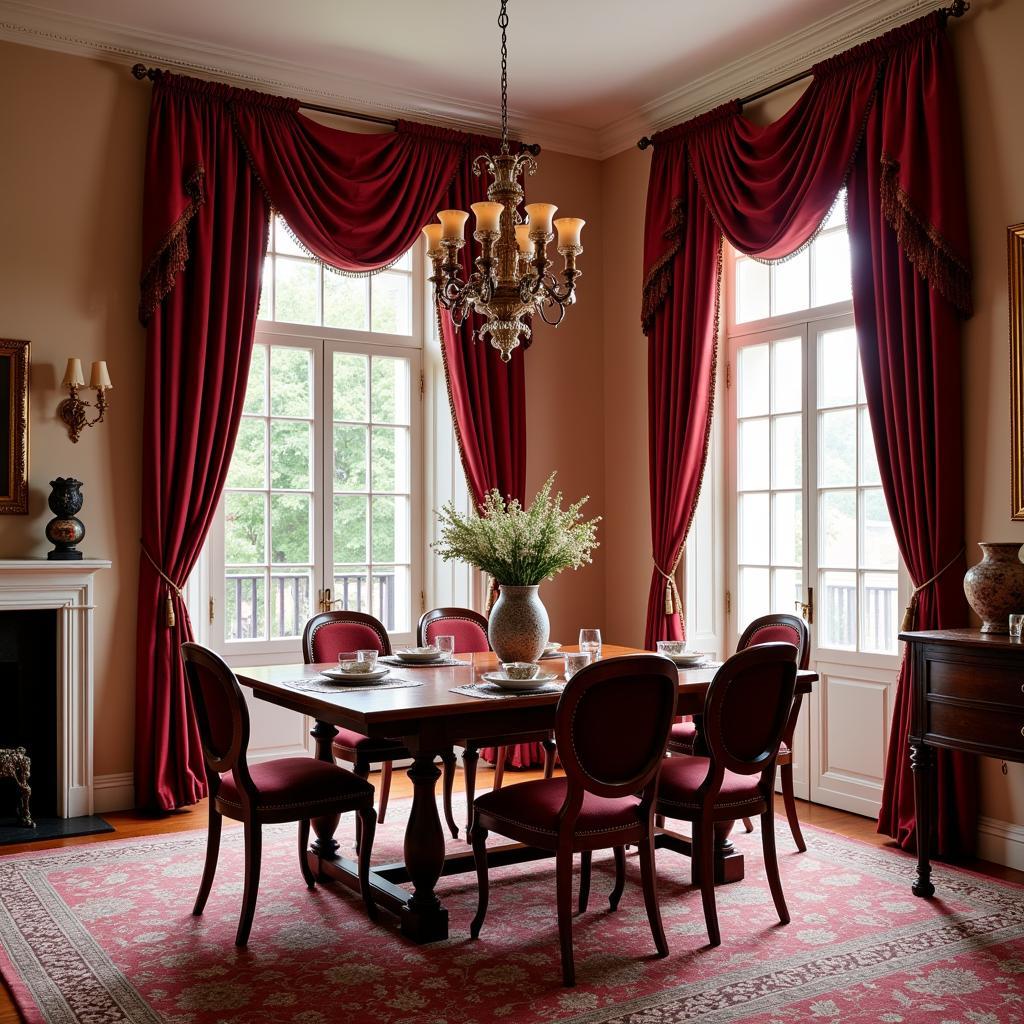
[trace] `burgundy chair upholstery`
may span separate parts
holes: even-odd
[[[315,877],[309,866],[307,855],[311,819],[355,811],[361,823],[362,841],[359,856],[359,884],[369,917],[377,916],[368,877],[376,819],[373,807],[373,786],[339,766],[306,757],[283,758],[249,767],[246,756],[250,732],[249,716],[244,696],[232,671],[216,654],[194,643],[184,643],[181,650],[204,753],[209,793],[209,823],[206,862],[193,913],[201,916],[211,890],[218,859],[223,816],[244,822],[245,868],[242,908],[235,941],[237,946],[246,946],[257,901],[262,849],[262,824],[297,820],[300,870],[310,890],[315,886]]]
[[[306,664],[330,662],[335,664],[339,654],[374,648],[382,655],[391,655],[390,639],[383,624],[373,616],[360,612],[339,610],[319,613],[307,621],[303,635],[303,653]],[[378,821],[384,823],[390,791],[393,761],[412,756],[400,742],[385,738],[371,738],[352,730],[339,727],[332,743],[334,757],[352,765],[355,774],[364,779],[368,777],[371,764],[381,763],[381,776]]]
[[[809,662],[810,648],[807,624],[799,617],[784,613],[776,613],[757,618],[749,624],[738,642],[737,652],[753,645],[775,642],[790,643],[798,648],[798,668],[807,669]],[[793,774],[792,742],[802,703],[802,694],[798,694],[794,700],[792,715],[785,731],[777,760],[780,780],[789,826],[799,852],[806,852],[806,845],[800,826],[796,807]],[[668,746],[669,752],[690,755],[696,753],[697,727],[693,722],[681,722],[673,726]],[[743,819],[748,833],[754,828],[749,819]]]
[[[489,888],[486,840],[489,830],[556,853],[557,908],[564,985],[576,984],[571,932],[573,853],[581,852],[580,913],[587,909],[592,850],[611,848],[614,852],[616,878],[609,909],[616,910],[624,885],[626,843],[638,846],[646,913],[659,956],[667,956],[668,950],[657,901],[653,838],[653,810],[661,764],[676,702],[678,672],[667,658],[646,654],[607,659],[582,669],[566,685],[556,708],[555,736],[566,777],[530,781],[483,795],[475,801],[471,833],[479,885],[478,909],[470,928],[473,939],[479,936],[488,905]]]
[[[717,672],[709,688],[702,717],[702,737],[710,756],[667,757],[662,767],[656,810],[659,816],[690,821],[693,829],[692,861],[695,881],[699,881],[710,944],[721,944],[715,900],[714,865],[714,823],[760,814],[765,870],[781,923],[789,923],[776,857],[774,825],[774,784],[776,760],[783,733],[791,716],[795,690],[798,648],[788,643],[757,644],[735,654]]]
[[[438,635],[452,635],[455,639],[455,653],[490,652],[487,617],[471,609],[452,607],[443,607],[424,612],[418,624],[417,636],[419,645],[432,644]],[[507,749],[504,737],[488,737],[462,740],[458,745],[464,748],[463,763],[467,808],[466,836],[468,841],[471,824],[479,751],[481,747],[497,747],[493,790],[500,790],[502,786]],[[458,838],[459,831],[453,816],[452,802],[455,768],[454,752],[444,755],[443,802],[445,818],[453,838]],[[552,778],[555,746],[550,731],[515,736],[514,743],[542,743],[544,750],[544,778]]]

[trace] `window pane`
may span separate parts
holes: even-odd
[[[225,497],[225,563],[229,565],[266,563],[266,498],[263,494],[229,493]]]
[[[409,493],[411,475],[409,433],[409,428],[372,427],[372,488],[376,491],[393,491]]]
[[[312,405],[312,364],[311,353],[309,349],[274,346],[271,350],[270,409],[272,415],[311,418],[313,414]]]
[[[738,485],[740,490],[768,489],[769,483],[769,418],[739,421],[738,429],[739,466]]]
[[[796,412],[802,408],[802,338],[791,338],[772,343],[772,413]]]
[[[243,412],[253,414],[263,414],[266,410],[266,369],[267,349],[266,345],[255,345],[253,351],[249,372]]]
[[[337,491],[362,491],[367,490],[368,428],[360,426],[348,426],[334,425],[334,484]]]
[[[856,646],[857,634],[857,577],[855,572],[823,572],[819,599],[818,619],[821,629],[821,646],[853,650]]]
[[[225,610],[225,636],[226,640],[260,639],[265,638],[264,607],[264,595],[265,581],[264,572],[260,567],[248,568],[236,568],[225,574],[224,606]]]
[[[857,528],[856,523],[857,493],[853,490],[820,492],[820,513],[819,540],[820,562],[823,566],[855,569],[857,564],[856,555]]]
[[[773,284],[772,295],[772,314],[781,314],[809,308],[809,251],[805,249],[798,255],[771,266]]]
[[[303,494],[272,494],[270,498],[271,514],[271,536],[272,562],[277,564],[311,563],[311,496]]]
[[[382,621],[389,630],[401,631],[408,630],[411,626],[410,599],[410,575],[408,566],[383,566],[374,568],[371,581],[372,591],[372,613]]]
[[[741,323],[768,317],[770,312],[769,297],[770,269],[768,265],[760,263],[745,257],[739,257],[736,262],[736,321]]]
[[[769,346],[765,344],[745,346],[739,350],[738,357],[737,401],[738,415],[744,417],[769,414]]]
[[[316,325],[319,321],[319,266],[313,261],[277,256],[275,260],[275,321]]]
[[[856,404],[858,379],[856,331],[849,327],[819,333],[818,370],[818,407],[823,408],[835,406]]]
[[[738,506],[739,520],[739,561],[745,564],[758,564],[767,565],[769,561],[769,494],[744,494],[739,496]]]
[[[312,489],[311,465],[312,457],[312,435],[311,424],[307,422],[281,421],[271,421],[271,488],[287,490]]]
[[[367,497],[351,496],[334,496],[334,562],[366,562],[368,553],[368,501]]]
[[[819,413],[819,487],[854,486],[857,480],[857,410],[852,408]]]
[[[897,653],[898,579],[896,573],[864,573],[862,580],[861,648],[865,651],[892,654]]]
[[[850,249],[848,235],[844,229],[820,235],[812,244],[813,264],[813,303],[817,306],[830,304],[850,299],[852,294]]]
[[[860,430],[860,483],[868,485],[881,483],[875,447],[869,414],[867,408],[861,408],[859,412]]]
[[[261,320],[273,320],[273,259],[270,255],[264,258],[263,270],[261,277],[261,290],[257,318]]]
[[[325,326],[357,330],[367,330],[369,305],[368,279],[341,275],[327,270],[323,275],[324,295],[324,314],[323,321]]]
[[[372,357],[372,397],[371,406],[372,422],[379,423],[409,424],[410,411],[410,364],[407,359],[394,357]]]
[[[407,274],[401,274],[384,272],[373,277],[371,283],[372,330],[376,332],[405,335],[411,334],[411,277]]]
[[[773,570],[772,574],[773,578],[772,611],[793,613],[797,603],[802,601],[803,590],[802,573],[801,569],[782,568]]]
[[[308,257],[308,255],[294,239],[285,221],[279,214],[274,217],[274,228],[273,243],[275,252],[279,253],[295,255],[302,257]]]
[[[861,491],[862,525],[860,557],[860,565],[864,568],[897,570],[898,566],[898,550],[882,489],[872,489]]]
[[[301,636],[305,623],[310,616],[311,573],[307,571],[291,573],[272,573],[270,581],[271,586],[269,606],[270,634],[272,639]]]
[[[226,484],[227,488],[263,488],[266,484],[265,420],[243,417],[241,421],[232,456]]]
[[[395,270],[399,270],[412,271],[412,249],[410,249],[401,257],[397,260],[393,266]]]
[[[844,188],[838,194],[834,205],[828,216],[822,226],[822,231],[845,224],[846,222],[846,189]]]
[[[376,562],[406,562],[409,558],[409,498],[376,495],[372,500],[372,560]]]
[[[363,355],[334,353],[334,383],[333,394],[334,404],[333,415],[335,420],[347,420],[364,421],[368,419],[368,357]]]
[[[366,567],[335,566],[333,597],[336,608],[371,613],[370,586],[369,574]]]
[[[772,486],[779,488],[798,488],[802,486],[802,417],[798,414],[778,417],[772,420],[773,438],[772,465]]]
[[[741,630],[755,618],[769,612],[771,604],[770,589],[770,570],[766,568],[756,568],[744,567],[739,569],[739,625]]]
[[[772,495],[772,565],[801,566],[803,561],[802,512],[802,495],[798,492],[785,492]]]

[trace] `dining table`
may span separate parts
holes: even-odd
[[[316,721],[311,733],[319,760],[333,761],[332,742],[339,726],[373,737],[398,739],[413,756],[408,772],[413,791],[401,862],[373,866],[369,877],[377,905],[397,915],[402,933],[420,944],[448,938],[448,913],[435,888],[440,877],[475,870],[472,851],[448,853],[436,798],[436,785],[441,773],[436,761],[467,736],[502,736],[508,739],[552,729],[560,691],[482,698],[481,674],[500,668],[495,654],[488,652],[456,655],[456,665],[400,665],[392,674],[407,685],[349,687],[320,685],[322,670],[336,667],[328,664],[277,664],[236,669],[238,681],[252,690],[255,698],[306,715]],[[335,816],[313,819],[314,839],[307,852],[310,866],[321,880],[334,880],[358,891],[358,873],[354,857],[345,856],[335,835],[340,818]],[[699,716],[718,663],[680,668],[676,714]],[[715,825],[715,882],[732,882],[743,878],[743,855],[728,838],[734,821]],[[510,843],[488,848],[488,863],[494,867],[550,857],[550,852]],[[690,855],[690,838],[663,827],[657,830],[656,847]],[[630,647],[603,644],[601,659],[647,653]],[[797,676],[797,692],[808,694],[818,675],[802,669]],[[562,660],[558,658],[540,663],[561,672]]]

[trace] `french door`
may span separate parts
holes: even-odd
[[[750,620],[771,611],[802,614],[810,626],[812,665],[821,677],[799,723],[794,745],[794,777],[799,797],[873,816],[879,807],[898,660],[897,640],[903,576],[879,478],[863,388],[853,317],[847,313],[732,337],[728,395],[728,477],[736,508],[730,524],[730,632],[733,647]]]

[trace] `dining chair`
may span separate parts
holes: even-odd
[[[376,650],[384,657],[393,653],[386,628],[376,617],[358,611],[334,610],[319,613],[308,620],[304,628],[302,646],[305,664],[335,662],[341,652],[353,652],[360,649]],[[333,756],[352,765],[355,775],[367,779],[372,764],[381,763],[380,793],[377,821],[384,823],[392,779],[392,762],[413,756],[398,740],[369,737],[350,729],[339,727],[332,743]]]
[[[440,607],[425,612],[418,621],[417,637],[419,646],[432,644],[438,635],[452,635],[455,640],[455,653],[490,652],[486,616],[471,609],[452,607]],[[505,737],[479,739],[464,739],[458,745],[464,747],[463,762],[467,808],[466,836],[470,829],[480,747],[498,747],[492,789],[501,790],[508,747],[502,741]],[[443,802],[446,821],[453,838],[458,838],[459,830],[454,820],[452,803],[455,769],[455,753],[449,752],[441,758],[444,766],[443,789]],[[515,743],[542,743],[544,750],[544,779],[552,778],[555,746],[550,729],[539,733],[515,737]]]
[[[669,955],[657,898],[652,822],[660,769],[676,702],[679,674],[670,660],[659,655],[641,654],[607,659],[578,671],[566,685],[556,707],[554,731],[565,777],[528,781],[476,798],[471,835],[479,885],[478,908],[470,927],[472,937],[478,939],[488,907],[489,887],[486,841],[489,831],[556,853],[556,900],[564,985],[576,984],[572,935],[572,874],[574,853],[581,853],[580,911],[587,909],[592,851],[610,848],[614,851],[615,883],[608,903],[615,912],[625,884],[625,844],[638,846],[643,893],[648,920],[659,956]]]
[[[774,613],[754,619],[745,629],[738,642],[737,651],[746,649],[753,645],[771,642],[783,642],[795,645],[798,651],[798,668],[807,669],[810,654],[809,633],[806,622],[800,617],[784,613]],[[784,732],[777,761],[780,783],[789,826],[799,852],[806,852],[806,844],[801,831],[795,800],[793,769],[793,739],[801,708],[803,695],[798,693],[794,700],[791,716]],[[695,752],[697,729],[693,722],[681,722],[673,726],[668,746],[669,752],[691,755]],[[748,833],[754,831],[750,819],[744,819],[744,825]]]
[[[655,812],[661,817],[689,821],[692,825],[691,863],[695,882],[699,882],[710,945],[717,946],[721,941],[716,909],[714,867],[714,824],[760,814],[765,870],[780,921],[786,925],[790,920],[781,885],[776,852],[774,824],[774,787],[776,760],[784,731],[791,715],[796,683],[797,647],[787,643],[776,642],[754,645],[733,655],[716,673],[708,689],[702,719],[702,738],[710,756],[669,756],[663,763]]]
[[[251,728],[247,705],[235,675],[219,656],[198,644],[187,642],[180,647],[204,755],[209,794],[209,818],[206,860],[192,915],[201,916],[209,897],[217,866],[223,817],[243,821],[245,858],[242,907],[235,940],[236,947],[247,945],[257,900],[262,854],[262,825],[297,820],[299,865],[308,888],[314,889],[316,880],[307,860],[311,819],[354,811],[361,823],[362,840],[357,864],[360,890],[369,918],[377,917],[369,880],[370,861],[376,822],[372,785],[343,768],[309,757],[286,757],[249,766],[246,758]]]

